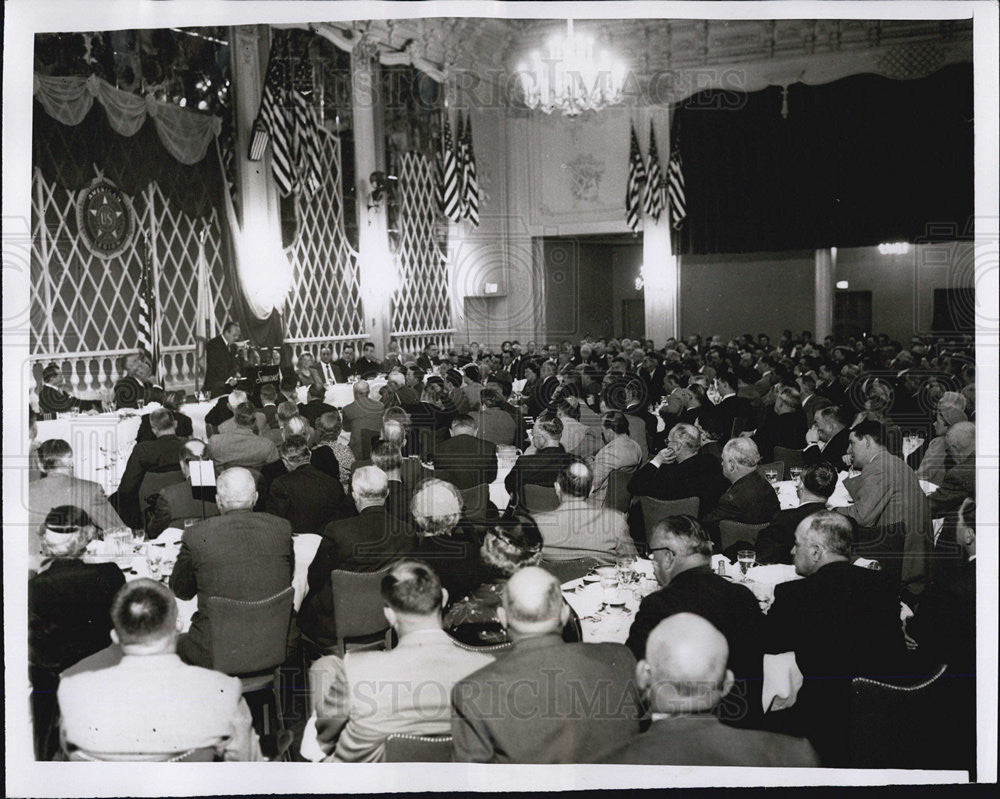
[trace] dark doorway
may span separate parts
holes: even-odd
[[[932,331],[940,333],[975,332],[975,289],[971,287],[952,289],[935,289],[933,297],[933,312]]]
[[[645,339],[645,314],[644,299],[624,299],[622,303],[623,337],[634,339]]]
[[[844,341],[851,337],[859,339],[865,334],[870,335],[872,326],[872,291],[837,291],[835,295],[834,308],[834,336],[836,341]]]

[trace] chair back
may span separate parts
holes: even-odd
[[[631,504],[631,497],[626,486],[636,471],[634,467],[613,470],[608,477],[606,491],[602,508],[615,510],[626,514]]]
[[[750,524],[738,522],[731,520],[721,520],[719,524],[721,547],[720,551],[724,551],[737,542],[743,541],[751,545],[755,544],[760,531],[767,527],[769,523],[755,524]]]
[[[390,569],[386,568],[375,572],[356,572],[337,570],[331,571],[331,585],[333,600],[334,623],[337,635],[337,648],[341,657],[347,651],[347,639],[372,637],[385,632],[385,647],[389,648],[391,630],[384,614],[380,583]]]
[[[151,498],[166,486],[182,483],[186,480],[183,473],[179,468],[174,470],[163,472],[147,472],[140,485],[139,492],[140,511],[145,512]]]
[[[351,432],[350,440],[348,445],[357,460],[365,460],[370,458],[372,439],[380,436],[380,429],[361,428]]]
[[[804,451],[800,449],[792,449],[778,446],[774,446],[774,457],[777,461],[781,461],[787,469],[796,468],[804,468],[806,465],[804,455]]]
[[[525,484],[522,489],[521,502],[529,512],[545,512],[555,510],[559,505],[559,500],[556,494],[554,486],[545,486],[533,484]]]
[[[263,600],[238,600],[221,597],[209,597],[207,603],[211,624],[211,652],[213,669],[231,675],[242,675],[273,670],[286,661],[286,645],[291,618],[293,601],[293,587],[289,587],[280,592]]]
[[[656,523],[671,516],[683,515],[698,516],[700,505],[700,498],[694,497],[676,500],[660,500],[644,496],[639,498],[647,537]]]
[[[772,470],[777,471],[777,480],[782,482],[785,478],[785,465],[783,461],[778,460],[765,464],[758,464],[757,470],[766,480],[766,472]]]
[[[947,747],[942,746],[944,732],[950,728],[948,715],[955,712],[948,700],[946,680],[942,679],[948,665],[941,665],[931,676],[914,685],[894,684],[864,677],[852,679],[849,703],[848,754],[848,768],[915,768],[926,769],[949,768]]]
[[[583,557],[570,560],[558,561],[549,561],[543,560],[539,565],[557,578],[561,584],[580,578],[597,566],[602,565],[600,560],[590,557]]]
[[[457,640],[453,640],[455,646],[466,651],[474,652],[489,653],[505,652],[513,648],[513,642],[509,641],[499,643],[480,646],[469,644]]]
[[[472,521],[483,521],[485,520],[490,498],[488,484],[480,484],[467,489],[461,490],[465,517]]]
[[[397,733],[389,735],[385,742],[385,762],[405,762],[422,763],[451,762],[453,740],[451,735],[435,736],[423,736]]]
[[[193,748],[183,752],[148,754],[106,754],[96,755],[68,744],[64,749],[65,760],[76,762],[221,762],[223,758],[219,748],[212,746]]]
[[[854,556],[878,561],[886,578],[897,588],[901,585],[906,533],[905,522],[898,522],[880,527],[859,527],[857,532],[852,550]]]

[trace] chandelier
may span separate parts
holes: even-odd
[[[565,35],[555,34],[547,42],[547,55],[543,56],[536,51],[530,54],[530,64],[523,62],[517,67],[524,101],[529,108],[538,109],[548,114],[558,109],[566,116],[575,116],[587,110],[598,110],[621,101],[626,72],[624,63],[612,57],[608,51],[603,50],[595,55],[593,36],[575,34],[573,20],[568,19]]]

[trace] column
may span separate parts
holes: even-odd
[[[384,171],[385,157],[382,131],[377,48],[363,39],[355,46],[352,56],[352,87],[355,165],[359,228],[359,272],[363,305],[365,329],[375,347],[378,357],[384,357],[391,334],[391,299],[398,280],[396,267],[389,246],[386,204],[384,200],[376,206],[369,208],[371,188],[369,177],[374,171]]]
[[[836,274],[836,248],[824,248],[815,250],[815,313],[814,340],[821,343],[826,336],[833,334],[834,314],[834,298]]]
[[[680,270],[679,258],[672,253],[668,212],[664,211],[658,222],[646,217],[643,224],[643,271],[646,338],[652,339],[657,347],[662,347],[668,338],[679,337],[679,302]]]

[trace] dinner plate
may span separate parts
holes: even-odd
[[[584,575],[582,579],[584,583],[594,583],[600,581],[600,576],[596,574],[588,574]]]

